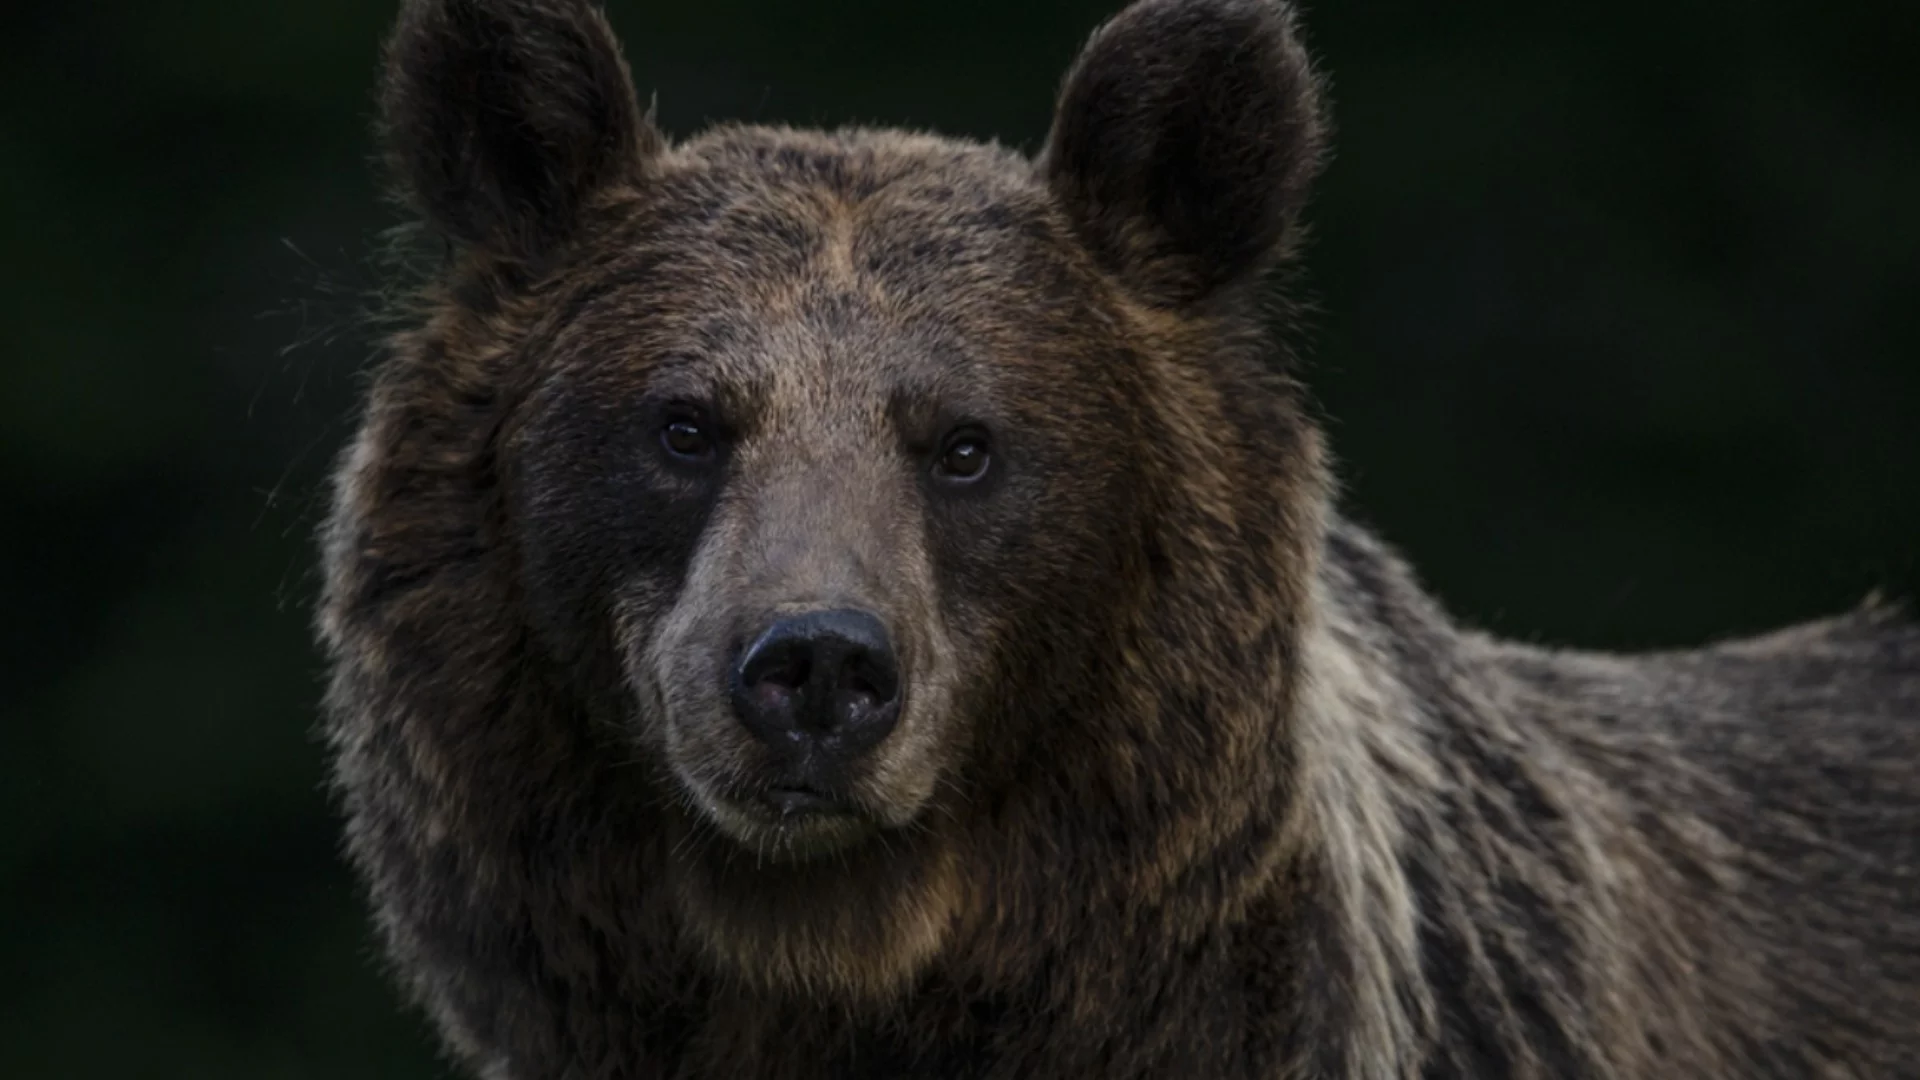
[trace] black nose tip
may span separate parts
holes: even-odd
[[[759,739],[781,749],[799,749],[808,745],[847,759],[877,746],[895,726],[899,713],[900,679],[896,658],[884,626],[872,615],[857,610],[829,610],[778,619],[745,649],[733,674],[732,694],[735,711],[744,725]]]

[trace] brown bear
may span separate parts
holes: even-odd
[[[1329,460],[1283,345],[1289,320],[1265,285],[1292,251],[1326,130],[1319,83],[1282,0],[1143,0],[1097,31],[1068,75],[1039,155],[909,133],[726,126],[674,145],[643,115],[608,24],[588,0],[407,0],[387,54],[382,127],[400,187],[447,254],[378,371],[325,528],[321,633],[331,662],[328,729],[349,843],[394,967],[467,1069],[490,1080],[654,1078],[1857,1078],[1920,1076],[1920,629],[1881,606],[1754,640],[1644,657],[1562,652],[1494,640],[1450,622],[1391,553],[1337,511]]]

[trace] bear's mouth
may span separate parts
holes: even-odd
[[[814,785],[788,785],[767,788],[756,801],[761,808],[772,813],[781,821],[798,821],[813,817],[851,814],[858,813],[857,808],[844,798]]]
[[[695,791],[698,803],[708,819],[722,834],[761,857],[777,862],[804,861],[841,851],[866,839],[881,829],[881,823],[852,797],[818,786],[802,784],[779,784],[748,790],[733,790],[708,794]]]

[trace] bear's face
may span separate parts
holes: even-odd
[[[647,192],[619,207],[551,334],[530,341],[525,361],[542,369],[509,428],[501,459],[527,596],[539,630],[561,653],[610,639],[631,700],[632,736],[698,819],[771,861],[815,857],[918,822],[943,790],[958,790],[985,716],[1006,709],[1023,634],[1050,623],[1044,613],[1105,606],[1139,515],[1141,414],[1137,359],[1116,332],[1125,316],[1027,166],[998,151],[895,136],[727,132],[668,155]]]
[[[589,0],[407,0],[389,50],[382,122],[404,192],[450,248],[432,313],[380,381],[330,529],[328,635],[361,651],[335,695],[397,729],[408,768],[446,804],[423,827],[506,850],[483,865],[539,879],[546,859],[576,858],[601,904],[666,895],[672,925],[731,973],[765,985],[884,994],[925,970],[963,924],[1057,919],[1048,888],[1056,872],[1128,898],[1184,874],[1171,860],[1237,825],[1207,815],[1264,798],[1260,731],[1214,723],[1223,696],[1281,702],[1266,670],[1300,605],[1317,446],[1272,358],[1256,286],[1287,251],[1321,141],[1317,86],[1281,0],[1142,0],[1100,30],[1068,75],[1041,155],[898,133],[725,128],[672,148],[643,114],[604,18]]]

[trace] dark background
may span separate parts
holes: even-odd
[[[353,889],[338,860],[313,729],[320,668],[308,636],[317,484],[344,435],[370,342],[362,322],[379,230],[392,223],[369,168],[371,80],[392,0],[37,0],[0,12],[0,819],[0,1077],[423,1077],[439,1075],[424,1028],[382,983]],[[1920,19],[1909,0],[1628,0],[1547,5],[1534,0],[1321,0],[1308,15],[1312,42],[1334,78],[1339,154],[1319,190],[1309,283],[1321,302],[1311,378],[1331,414],[1354,509],[1403,548],[1460,615],[1514,636],[1609,647],[1682,644],[1847,607],[1876,586],[1913,595],[1920,569]],[[1084,34],[1117,0],[972,0],[968,3],[614,0],[638,79],[677,134],[718,118],[907,124],[1036,145],[1055,84]]]

